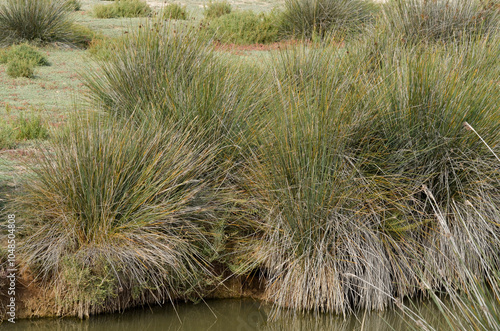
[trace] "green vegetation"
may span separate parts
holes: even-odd
[[[466,34],[486,34],[498,28],[500,16],[500,10],[494,0],[432,1],[408,0],[392,1],[383,9],[383,18],[387,25],[388,33],[397,32],[398,36],[410,42],[429,41],[434,41],[438,40],[445,41],[461,39]]]
[[[96,58],[103,60],[107,60],[111,58],[117,46],[116,45],[120,42],[119,38],[114,39],[107,37],[97,37],[92,40],[89,45],[88,50],[89,53]]]
[[[378,5],[356,0],[286,0],[285,9],[259,13],[231,9],[230,3],[210,3],[199,22],[164,21],[168,18],[181,19],[185,6],[171,5],[155,19],[131,20],[128,26],[117,28],[116,21],[82,17],[113,32],[110,37],[95,34],[88,51],[94,60],[82,67],[82,88],[74,88],[85,98],[72,122],[44,143],[12,206],[29,216],[23,225],[21,267],[54,289],[58,314],[84,316],[154,302],[203,299],[223,278],[261,274],[265,281],[262,297],[280,308],[347,315],[364,309],[401,308],[412,328],[434,326],[405,304],[407,298],[431,298],[452,329],[498,329],[500,230],[499,144],[500,140],[500,46],[498,8],[494,2],[453,2],[404,0]],[[11,148],[23,140],[48,138],[48,118],[42,113],[26,118],[16,113],[6,101],[6,120],[0,126],[0,148]],[[0,62],[47,63],[35,56],[35,49],[23,44],[0,51]],[[73,53],[49,49],[53,68],[65,61],[80,65]],[[143,5],[120,0],[109,5],[94,7],[94,13]],[[278,42],[292,37],[302,40],[265,46],[279,50],[263,53],[254,50],[263,46],[249,44]],[[19,90],[40,80],[7,80]],[[246,46],[230,46],[236,55],[221,50],[220,43]]]
[[[27,44],[21,44],[19,45],[13,46],[5,51],[0,57],[0,63],[7,63],[13,60],[21,60],[26,61],[31,63],[35,66],[45,66],[50,65],[47,58],[35,48],[30,46]]]
[[[205,137],[207,145],[218,144],[226,156],[233,154],[237,155],[245,142],[240,135],[244,135],[261,104],[255,74],[245,66],[237,66],[217,56],[211,48],[211,44],[192,30],[173,33],[171,25],[160,25],[155,22],[142,24],[141,28],[126,35],[116,47],[114,56],[108,61],[99,60],[100,73],[93,72],[85,77],[85,83],[90,91],[88,98],[96,106],[100,106],[115,116],[127,119],[131,116],[138,121],[156,122],[183,128],[189,126],[194,132],[199,132]]]
[[[80,124],[74,124],[66,137],[56,140],[40,165],[34,169],[36,177],[25,184],[27,193],[18,202],[18,208],[25,208],[31,215],[30,225],[38,230],[25,241],[24,259],[40,276],[55,286],[63,311],[83,317],[97,311],[116,310],[121,304],[112,300],[116,295],[141,302],[157,302],[185,296],[198,290],[199,278],[211,276],[201,249],[211,247],[204,230],[216,205],[215,194],[209,180],[217,151],[211,147],[197,143],[194,134],[178,130],[144,125],[132,127],[127,123],[80,119]]]
[[[208,35],[223,43],[245,44],[266,43],[276,42],[280,39],[279,32],[279,26],[280,14],[275,11],[268,13],[263,13],[257,14],[251,11],[234,11],[230,13],[210,20],[206,31]]]
[[[206,19],[213,19],[231,13],[232,9],[232,8],[231,4],[226,1],[211,1],[205,8],[203,14]]]
[[[0,64],[7,63],[7,74],[11,77],[16,78],[21,77],[30,78],[34,78],[34,66],[44,66],[49,65],[47,58],[34,48],[26,44],[13,46],[6,50],[3,50],[0,56]]]
[[[11,126],[3,121],[1,121],[0,124],[0,150],[5,149],[10,149],[14,147],[15,146],[14,131]]]
[[[19,140],[45,139],[49,136],[48,130],[45,125],[40,115],[26,118],[22,115],[15,121],[14,125],[16,132],[16,139]]]
[[[66,3],[68,9],[72,11],[78,11],[80,10],[82,5],[80,0],[67,0]]]
[[[168,4],[168,5],[164,7],[160,13],[160,15],[163,19],[182,20],[186,20],[188,17],[188,13],[185,6],[184,7],[177,4]]]
[[[93,12],[94,16],[98,18],[105,18],[128,17],[143,17],[151,15],[151,9],[147,3],[143,1],[139,0],[115,0],[112,4],[100,5],[95,5]]]
[[[20,141],[27,140],[40,140],[48,138],[49,134],[46,125],[40,115],[36,116],[31,115],[27,117],[21,115],[11,123],[2,120],[0,123],[0,149],[10,149],[15,147]]]
[[[34,65],[31,61],[23,59],[17,59],[10,61],[7,66],[7,70],[6,71],[9,76],[13,78],[25,77],[26,78],[33,78],[34,76]]]
[[[73,45],[81,45],[88,41],[88,35],[82,34],[82,30],[76,25],[67,10],[67,3],[61,0],[7,0],[0,5],[0,29],[2,33],[0,36],[0,47],[22,42],[31,42],[44,44],[54,42],[58,42]]]
[[[322,37],[331,32],[347,34],[362,31],[373,18],[374,5],[370,1],[360,0],[286,0],[281,25],[282,25],[283,33],[289,36],[310,39],[316,37]]]

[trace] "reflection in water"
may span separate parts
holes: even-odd
[[[207,330],[220,331],[239,331],[262,330],[266,331],[315,330],[333,330],[337,331],[366,330],[408,330],[409,318],[402,318],[400,310],[391,310],[384,312],[361,313],[345,319],[340,316],[317,314],[292,314],[284,311],[274,314],[270,305],[251,300],[216,300],[198,304],[178,304],[175,309],[171,306],[148,308],[129,310],[121,314],[110,314],[95,316],[83,321],[74,319],[56,319],[18,320],[15,325],[10,323],[3,323],[0,328],[7,330],[40,331],[89,331],[98,330],[109,331],[176,330],[203,331]],[[421,303],[417,307],[435,329],[443,329],[444,324],[435,308]]]

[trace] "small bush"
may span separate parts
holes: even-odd
[[[285,0],[285,9],[282,18],[281,27],[284,34],[295,37],[302,37],[308,39],[318,36],[321,37],[333,30],[337,33],[349,33],[362,31],[367,24],[372,20],[373,5],[370,1],[362,0]]]
[[[480,139],[474,128],[498,155],[500,136],[500,87],[498,80],[499,37],[490,36],[455,44],[420,45],[406,48],[401,40],[394,40],[375,59],[380,64],[372,68],[374,57],[362,53],[368,45],[348,43],[347,49],[334,50],[317,48],[295,51],[282,51],[271,71],[274,75],[270,90],[268,125],[262,133],[248,166],[248,183],[263,234],[254,241],[242,241],[244,245],[250,244],[249,255],[267,277],[266,297],[280,306],[300,310],[326,311],[346,314],[361,309],[382,309],[394,303],[394,298],[417,296],[420,291],[427,291],[437,298],[443,288],[450,289],[450,294],[469,294],[466,279],[484,280],[483,258],[489,259],[498,273],[500,222],[500,193],[498,161]]]
[[[203,249],[211,250],[204,228],[212,217],[212,212],[217,204],[217,195],[210,176],[217,151],[212,147],[199,143],[192,132],[145,125],[136,128],[130,123],[102,121],[94,118],[78,120],[65,135],[51,142],[49,150],[32,169],[36,175],[27,185],[18,202],[30,217],[30,226],[36,229],[25,241],[22,253],[27,264],[36,275],[54,286],[61,311],[82,317],[94,313],[124,308],[122,300],[113,300],[118,292],[127,304],[160,302],[181,298],[200,289],[202,280],[211,277],[210,265],[202,253]]]
[[[13,46],[8,53],[8,58],[11,60],[19,59],[17,60],[25,60],[31,63],[36,66],[46,66],[50,65],[47,58],[36,49],[32,47],[27,44],[20,44],[22,45]]]
[[[223,43],[245,44],[266,43],[271,43],[279,40],[279,14],[275,11],[268,13],[263,13],[257,14],[251,11],[238,11],[210,20],[206,31],[208,35]]]
[[[15,139],[15,134],[13,129],[10,124],[3,122],[5,121],[0,121],[0,149],[10,149],[14,147],[16,142]]]
[[[7,68],[7,73],[10,77],[17,78],[22,77],[29,78],[33,78],[34,76],[34,65],[31,61],[25,60],[17,60],[17,59],[9,62]]]
[[[163,19],[182,20],[186,20],[188,16],[188,14],[185,6],[183,7],[177,4],[170,4],[166,6],[165,6],[160,13],[160,14]]]
[[[57,42],[73,45],[80,45],[82,41],[82,36],[75,32],[75,25],[73,20],[68,12],[66,2],[62,0],[8,0],[0,5],[0,38],[0,46],[7,46],[15,43],[28,42],[44,43]]]
[[[398,38],[402,38],[410,42],[429,41],[435,41],[439,40],[444,41],[461,39],[466,34],[484,34],[499,27],[499,11],[492,1],[468,0],[455,1],[443,0],[435,1],[413,0],[402,0],[400,1],[393,1],[386,5],[383,10],[383,16],[389,33],[394,33]]]
[[[40,115],[27,118],[21,115],[14,124],[16,131],[16,140],[21,140],[46,139],[49,134],[48,130],[45,126]]]
[[[95,17],[100,18],[132,17],[144,17],[150,15],[151,9],[147,3],[143,1],[139,0],[118,0],[109,5],[98,5],[94,7],[93,13]]]
[[[87,48],[89,45],[92,39],[96,37],[97,34],[91,29],[85,26],[77,24],[75,24],[70,27],[70,30],[74,38],[74,45],[75,45],[82,48]]]
[[[205,18],[210,20],[231,13],[232,9],[231,5],[226,1],[213,1],[215,2],[210,2],[208,6],[204,8],[204,13],[203,13]]]

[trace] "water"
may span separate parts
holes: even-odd
[[[123,313],[107,314],[93,316],[87,320],[81,320],[70,318],[23,320],[18,320],[15,325],[4,321],[0,329],[11,330],[36,331],[91,331],[95,330],[110,331],[147,331],[151,330],[174,331],[250,331],[254,330],[277,331],[304,330],[308,331],[323,330],[347,331],[356,330],[408,330],[408,318],[402,318],[400,310],[390,310],[383,312],[360,313],[345,319],[339,316],[324,314],[298,314],[282,313],[274,314],[270,305],[249,299],[230,299],[226,300],[215,300],[194,304],[178,304],[175,308],[171,305],[160,307],[141,308],[129,310]],[[446,330],[442,319],[435,308],[424,303],[419,303],[418,308],[425,317],[438,329]]]

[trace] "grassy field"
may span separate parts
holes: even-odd
[[[453,330],[475,325],[477,329],[498,328],[500,228],[500,106],[500,5],[497,0],[452,2],[405,0],[384,3],[355,0],[234,1],[221,5],[220,13],[206,18],[204,1],[183,1],[177,11],[187,10],[186,19],[167,21],[160,2],[149,2],[150,10],[136,0],[84,1],[70,17],[45,35],[29,36],[20,28],[0,37],[0,168],[0,206],[15,209],[26,219],[22,225],[22,271],[43,284],[50,284],[59,314],[82,316],[167,300],[203,300],[228,277],[260,275],[264,284],[258,296],[281,308],[346,315],[360,311],[398,308],[415,323],[409,327],[433,329],[422,317],[401,303],[409,298],[431,298]],[[29,42],[33,49],[20,55],[10,45],[14,39]],[[444,292],[464,313],[457,317],[440,298]],[[38,52],[50,65],[42,65],[28,57]],[[66,17],[67,6],[55,3],[54,12]],[[23,25],[3,18],[0,1],[0,24]],[[150,18],[123,18],[133,13]],[[17,0],[2,0],[13,7]],[[116,18],[97,19],[105,14]]]

